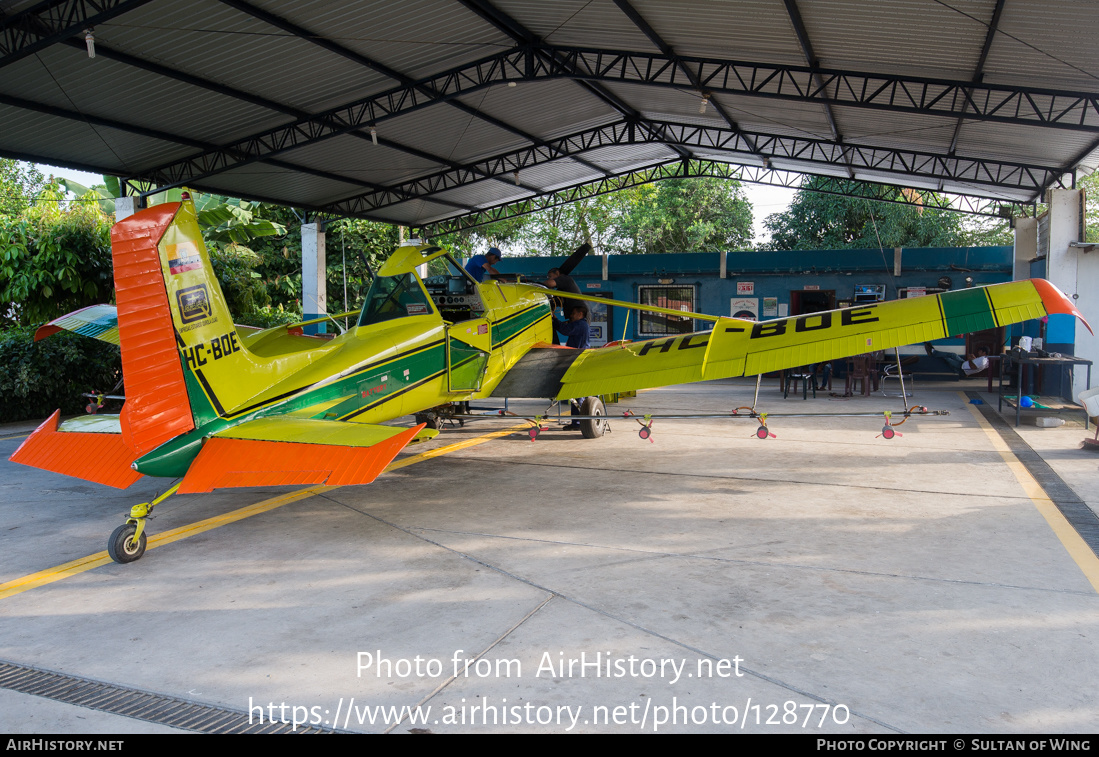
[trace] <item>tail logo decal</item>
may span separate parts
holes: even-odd
[[[207,287],[204,283],[189,287],[176,291],[176,296],[180,314],[180,319],[183,324],[189,324],[209,318],[212,314]]]

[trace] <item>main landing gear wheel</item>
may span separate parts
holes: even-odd
[[[141,558],[145,551],[147,542],[146,535],[143,530],[141,534],[137,539],[133,538],[137,528],[135,524],[127,523],[115,529],[109,538],[107,549],[109,556],[116,562],[122,564],[133,562]]]
[[[424,423],[427,429],[439,430],[442,424],[440,417],[432,413],[418,413],[414,415],[416,423]]]
[[[605,407],[600,398],[596,396],[586,397],[581,407],[581,415],[592,416],[601,416],[597,418],[579,420],[581,433],[584,438],[599,438],[607,432],[609,424],[605,417]]]

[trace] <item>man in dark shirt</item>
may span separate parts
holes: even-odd
[[[543,285],[563,293],[581,294],[579,287],[572,277],[562,273],[559,268],[551,268]],[[566,297],[562,297],[562,307],[567,317],[572,308],[579,307],[583,309],[585,319],[589,318],[589,309],[585,301]]]
[[[553,318],[554,330],[567,337],[566,346],[572,348],[587,349],[590,345],[590,329],[583,307],[575,306],[568,311],[569,321],[563,321]]]

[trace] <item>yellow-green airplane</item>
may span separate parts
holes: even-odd
[[[109,539],[108,552],[119,563],[139,559],[146,545],[145,519],[153,507],[174,492],[209,492],[216,488],[296,484],[369,484],[408,443],[438,434],[423,421],[410,428],[382,424],[413,413],[430,423],[437,408],[487,397],[583,398],[584,436],[599,436],[606,426],[598,395],[701,380],[751,375],[957,335],[1058,313],[1082,316],[1062,293],[1044,280],[1022,281],[761,322],[695,314],[609,300],[599,302],[709,321],[711,330],[586,350],[553,347],[550,291],[525,283],[477,282],[443,248],[426,245],[401,246],[378,271],[354,327],[331,339],[302,334],[301,324],[258,330],[234,325],[202,240],[193,203],[185,200],[151,207],[117,223],[111,233],[117,305],[92,306],[42,326],[36,339],[65,328],[121,346],[125,402],[119,415],[91,415],[59,423],[58,410],[17,449],[10,460],[122,489],[144,475],[182,479],[160,497],[137,506]],[[442,256],[462,275],[421,278],[416,269]]]

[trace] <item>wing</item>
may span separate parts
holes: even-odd
[[[179,493],[208,492],[216,488],[280,485],[327,484],[333,486],[371,483],[408,443],[438,433],[424,430],[423,424],[410,428],[286,417],[273,417],[253,420],[222,431],[207,439],[181,483]]]
[[[751,375],[948,337],[1059,313],[1074,315],[1087,323],[1068,298],[1047,281],[1037,279],[961,290],[925,297],[864,305],[845,309],[758,322],[708,316],[715,324],[711,331],[643,341],[620,346],[585,351],[578,354],[561,377],[557,399],[577,397],[711,379]]]
[[[118,327],[117,308],[112,305],[94,305],[60,317],[36,329],[34,340],[38,341],[62,330],[68,330],[119,346],[120,342]]]

